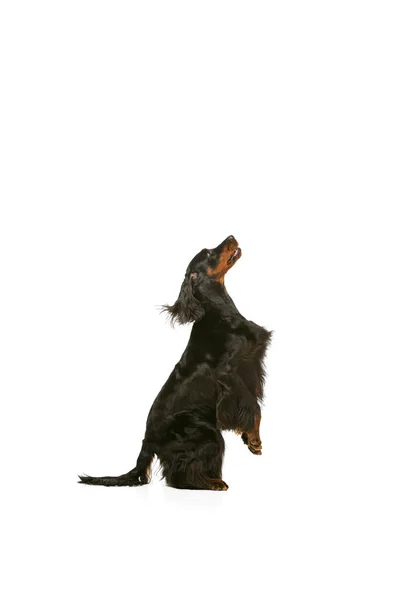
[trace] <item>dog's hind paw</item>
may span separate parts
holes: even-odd
[[[228,490],[229,486],[222,480],[214,480],[211,485],[210,488],[211,490],[216,491],[224,491]]]

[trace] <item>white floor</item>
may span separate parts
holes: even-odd
[[[261,595],[275,600],[302,597],[317,599],[358,598],[398,599],[398,506],[388,488],[379,492],[376,467],[372,480],[359,464],[342,462],[334,467],[331,454],[326,464],[321,449],[312,454],[284,452],[287,440],[275,446],[277,435],[264,428],[264,456],[252,456],[233,434],[227,435],[227,453],[224,476],[230,487],[228,492],[180,491],[168,488],[155,477],[152,483],[141,488],[106,488],[77,485],[75,475],[66,468],[45,470],[40,464],[35,473],[29,472],[10,480],[7,491],[12,494],[11,505],[6,507],[3,541],[5,545],[3,557],[3,583],[9,591],[8,599],[31,597],[50,598],[131,598],[140,595],[154,598],[164,595],[173,598]],[[128,469],[133,462],[119,460]],[[99,469],[93,474],[111,474]],[[81,455],[79,464],[86,462]]]

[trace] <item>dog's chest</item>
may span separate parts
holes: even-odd
[[[225,322],[216,327],[210,328],[194,327],[192,334],[190,347],[191,353],[196,354],[199,363],[204,361],[214,368],[237,367],[242,363],[246,364],[247,368],[256,367],[262,363],[268,344],[270,335],[268,331],[251,321],[241,319],[231,324]]]
[[[262,359],[266,351],[270,336],[270,333],[262,327],[251,321],[245,321],[243,325],[232,331],[230,342],[230,346],[234,349],[237,346],[237,352],[241,354],[243,360],[252,360],[257,361]]]

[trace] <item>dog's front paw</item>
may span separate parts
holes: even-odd
[[[260,439],[258,438],[249,438],[249,434],[246,432],[244,432],[241,437],[244,444],[248,446],[249,449],[253,454],[260,455],[262,454],[262,443]]]
[[[253,454],[260,455],[262,454],[262,445],[261,440],[257,439],[259,440],[250,440],[248,443],[248,447],[249,449]]]

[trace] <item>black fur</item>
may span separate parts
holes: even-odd
[[[163,307],[173,322],[184,323],[194,322],[188,344],[182,356],[156,398],[149,412],[142,448],[134,470],[118,477],[100,477],[80,476],[80,483],[108,486],[137,486],[149,483],[152,459],[157,456],[168,485],[178,488],[224,490],[229,487],[222,479],[222,466],[225,444],[220,430],[233,430],[242,435],[242,440],[253,454],[262,454],[259,430],[264,381],[263,359],[271,336],[269,331],[242,317],[226,290],[224,280],[225,274],[242,254],[234,237],[230,236],[213,250],[202,249],[189,264],[177,301],[173,305]]]

